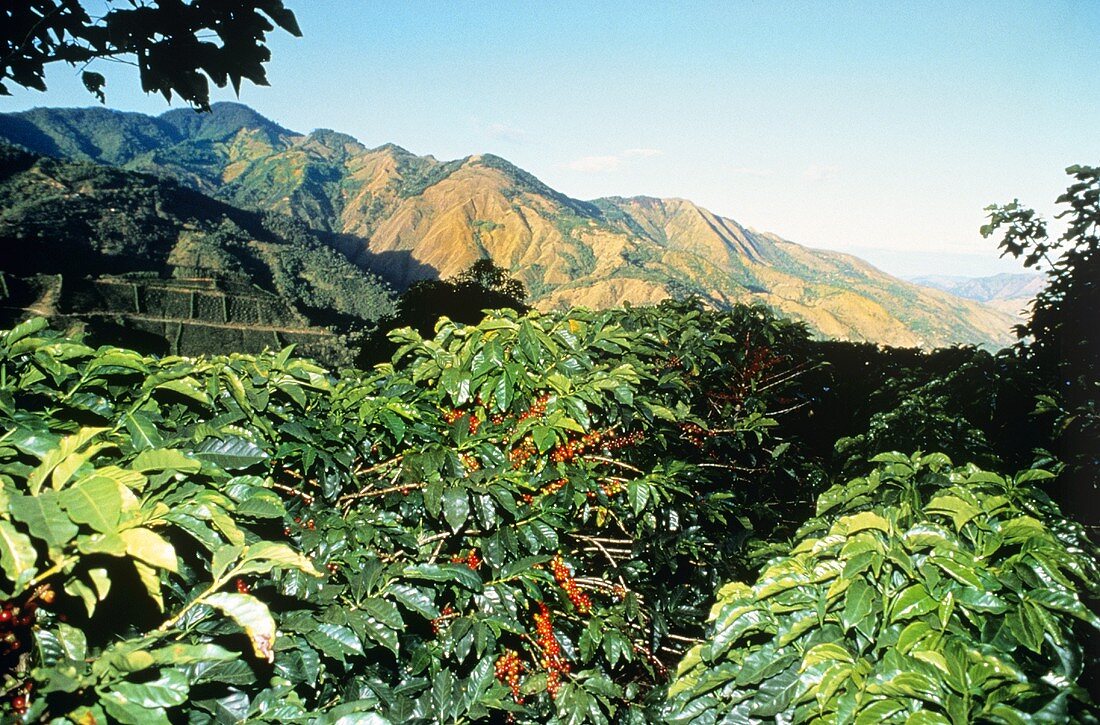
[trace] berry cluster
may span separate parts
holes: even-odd
[[[603,494],[609,498],[625,490],[625,485],[623,482],[616,480],[609,480],[600,484],[600,489]],[[589,491],[586,496],[590,499],[595,499],[598,495],[593,491]]]
[[[458,616],[457,612],[453,608],[450,604],[444,606],[439,617],[432,619],[431,624],[433,634],[438,636],[442,630],[446,627],[450,620]]]
[[[474,455],[467,453],[462,453],[460,456],[460,460],[465,469],[469,471],[478,471],[481,467],[480,461]]]
[[[11,657],[17,657],[31,645],[31,629],[35,622],[38,603],[51,604],[55,596],[53,590],[47,587],[41,587],[39,591],[21,605],[11,601],[4,602],[0,610],[0,660],[5,668],[12,663],[3,661]],[[13,713],[18,716],[24,715],[29,707],[29,699],[33,686],[33,682],[27,681],[14,690],[9,692],[10,697],[9,704]]]
[[[315,522],[312,518],[304,522],[300,516],[294,517],[294,523],[300,525],[309,530],[315,530]]]
[[[237,578],[235,581],[235,587],[238,593],[245,594],[250,593],[250,588],[248,584],[244,578]]]
[[[509,452],[509,457],[512,462],[513,469],[519,469],[533,456],[538,452],[531,437],[527,436],[513,449]]]
[[[506,649],[503,654],[496,662],[494,668],[497,679],[502,683],[508,685],[511,690],[514,701],[518,704],[522,704],[524,700],[520,690],[521,684],[520,678],[525,668],[523,663],[518,654],[510,649]]]
[[[315,522],[312,518],[305,521],[304,522],[301,516],[297,516],[293,519],[293,523],[304,529],[315,530],[316,526]],[[290,536],[293,532],[292,527],[286,526],[283,531],[285,536]]]
[[[688,422],[684,422],[679,425],[681,432],[685,438],[697,448],[702,448],[706,440],[714,436],[713,432],[694,423]]]
[[[582,455],[587,451],[599,451],[603,453],[609,453],[641,443],[644,439],[644,434],[639,431],[616,436],[597,431],[572,439],[552,450],[550,457],[552,461],[558,463],[567,463]]]
[[[11,601],[5,602],[0,609],[0,657],[6,657],[25,649],[26,640],[28,639],[30,627],[34,624],[37,603],[32,600],[21,606]]]
[[[682,367],[682,361],[680,357],[676,355],[672,355],[662,362],[658,367],[658,369],[663,370],[676,369]]]
[[[727,403],[739,403],[749,394],[765,373],[783,363],[783,358],[777,355],[769,348],[765,346],[759,346],[753,347],[747,336],[744,342],[745,357],[740,368],[733,372],[724,391],[716,387],[706,393],[708,397]]]
[[[645,435],[640,430],[617,436],[605,437],[603,441],[603,450],[606,452],[613,452],[625,448],[638,445],[644,441]]]
[[[556,698],[563,674],[568,674],[570,667],[563,657],[560,645],[554,635],[551,615],[545,603],[538,602],[539,611],[534,614],[534,619],[536,627],[536,641],[542,653],[540,663],[547,673],[547,692],[552,699]]]
[[[450,563],[464,564],[470,569],[475,571],[480,567],[482,562],[476,548],[470,550],[468,554],[464,556],[460,554],[453,555],[450,559]]]
[[[15,715],[20,716],[25,715],[29,707],[29,697],[33,688],[33,682],[27,681],[19,688],[13,692],[9,701],[11,709]]]
[[[577,584],[571,572],[561,556],[557,556],[550,562],[551,570],[558,584],[563,590],[578,611],[584,615],[590,613],[592,604],[589,596],[583,592]]]
[[[570,439],[564,444],[557,447],[551,452],[550,457],[553,462],[568,462],[581,455],[587,450],[598,448],[604,436],[598,431],[592,433],[586,434],[578,438]]]
[[[473,435],[477,433],[482,422],[476,414],[471,413],[467,414],[467,412],[461,409],[452,409],[442,411],[442,417],[447,424],[453,424],[469,414],[468,429],[470,434]]]
[[[540,493],[544,495],[549,495],[555,493],[563,488],[568,482],[568,478],[559,478],[545,485],[540,489]]]
[[[540,418],[545,415],[547,404],[552,396],[548,393],[544,393],[537,398],[532,403],[527,410],[519,415],[518,419],[519,423],[532,418]]]
[[[328,571],[333,575],[337,574],[339,570],[339,565],[334,562],[328,562],[325,566]]]

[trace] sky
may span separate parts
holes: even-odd
[[[898,275],[937,274],[978,275],[1021,269],[979,235],[986,205],[1019,199],[1050,216],[1068,181],[1063,169],[1073,163],[1100,165],[1100,2],[784,2],[489,2],[284,0],[298,16],[302,39],[277,31],[270,36],[269,87],[243,86],[239,100],[294,131],[330,128],[349,133],[371,147],[390,142],[445,160],[489,151],[505,157],[558,190],[576,198],[643,195],[687,198],[723,216],[808,246],[852,252]],[[49,71],[47,93],[19,90],[0,101],[0,112],[43,106],[94,106],[75,69],[60,64]],[[155,114],[170,109],[161,97],[141,94],[133,67],[104,61],[91,68],[107,75],[107,106]],[[214,94],[214,100],[238,100],[228,89]]]

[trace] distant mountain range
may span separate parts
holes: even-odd
[[[958,296],[979,301],[1022,319],[1026,316],[1030,304],[1035,297],[1045,286],[1045,276],[1037,273],[1002,273],[996,275],[980,277],[947,276],[941,275],[913,277],[909,280],[918,285],[942,290]]]
[[[757,301],[806,323],[820,335],[898,345],[999,344],[1011,343],[1012,316],[981,302],[899,280],[854,257],[800,246],[771,234],[756,232],[684,200],[641,197],[579,201],[560,193],[500,157],[484,155],[444,162],[390,145],[368,148],[350,136],[325,129],[303,134],[290,131],[239,104],[217,104],[209,115],[178,109],[156,117],[98,109],[41,109],[0,116],[0,140],[49,156],[108,165],[170,179],[232,207],[283,213],[304,222],[313,238],[338,251],[359,269],[376,273],[399,289],[417,279],[452,276],[484,256],[510,270],[528,286],[533,304],[543,309],[653,302],[670,296],[699,295],[718,307]]]

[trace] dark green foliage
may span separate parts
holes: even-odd
[[[488,309],[510,309],[522,313],[528,311],[527,293],[522,283],[488,259],[482,259],[460,274],[446,280],[426,280],[415,283],[402,294],[397,302],[397,312],[390,317],[380,321],[377,328],[364,344],[357,361],[360,366],[367,367],[390,358],[398,346],[390,337],[390,332],[408,326],[423,336],[431,336],[438,322],[443,318],[463,324],[477,324]]]
[[[1066,207],[1057,217],[1067,219],[1067,229],[1057,241],[1049,238],[1044,220],[1016,201],[1004,206],[989,206],[990,222],[981,229],[984,236],[1002,234],[1000,245],[1004,253],[1023,259],[1025,267],[1046,267],[1047,286],[1037,295],[1029,321],[1018,329],[1020,355],[1045,388],[1039,410],[1055,414],[1054,451],[1068,466],[1060,495],[1085,521],[1100,526],[1100,377],[1100,326],[1097,319],[1100,308],[1100,167],[1072,166],[1066,170],[1074,181],[1057,202]]]
[[[805,340],[804,330],[754,309],[730,316],[670,303],[660,308],[526,317],[498,312],[475,327],[445,323],[431,341],[405,330],[394,363],[337,378],[289,353],[162,361],[109,347],[98,351],[50,332],[36,319],[0,337],[0,463],[0,585],[19,608],[38,605],[38,615],[2,685],[10,693],[33,681],[29,718],[109,716],[124,723],[234,720],[303,722],[368,711],[389,721],[477,721],[514,712],[519,722],[650,722],[661,700],[665,669],[700,628],[715,584],[738,573],[745,538],[776,525],[770,501],[785,473],[766,411],[783,392],[784,352]],[[523,664],[519,703],[493,673],[493,663],[511,650]],[[761,366],[758,348],[777,360]],[[548,636],[562,652],[549,658]]]
[[[805,453],[841,475],[866,475],[870,459],[880,453],[911,448],[942,451],[955,460],[966,460],[986,466],[1003,465],[1018,469],[1044,459],[1051,440],[1037,433],[1040,420],[1033,417],[1034,399],[1042,390],[1015,356],[1005,353],[994,354],[969,346],[926,351],[913,348],[886,348],[864,343],[813,340],[809,347],[807,367],[801,382],[812,398],[812,403],[784,419],[785,428],[801,442]]]
[[[1100,618],[1081,601],[1100,575],[1081,527],[1067,524],[1052,503],[1033,484],[1052,475],[1034,468],[1008,479],[973,466],[953,467],[943,454],[909,457],[893,454],[877,457],[878,467],[867,476],[830,489],[818,499],[817,516],[805,524],[791,552],[770,562],[752,587],[734,583],[723,588],[711,613],[709,638],[681,661],[666,716],[673,723],[745,722],[773,718],[784,722],[893,723],[1045,722],[1096,721],[1084,690],[1074,683],[1083,676],[1082,636],[1100,628]]]
[[[61,61],[84,68],[91,62],[101,58],[127,60],[138,65],[142,90],[160,93],[169,101],[174,93],[198,109],[209,110],[209,81],[222,88],[228,83],[238,92],[243,79],[266,86],[265,64],[270,58],[265,36],[277,26],[296,36],[301,34],[294,16],[279,0],[257,0],[230,4],[207,1],[126,3],[109,0],[94,19],[81,3],[64,0],[37,0],[5,4],[0,25],[0,95],[11,95],[4,82],[45,91],[45,65]],[[83,85],[103,103],[105,78],[97,72],[82,70]]]

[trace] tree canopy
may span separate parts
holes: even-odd
[[[230,83],[238,93],[243,79],[258,85],[267,85],[264,65],[270,58],[266,34],[278,27],[294,35],[301,36],[295,15],[279,0],[136,0],[128,2],[105,0],[103,15],[93,16],[78,0],[34,0],[5,3],[0,15],[0,95],[11,95],[7,83],[45,91],[45,66],[60,61],[81,67],[83,84],[104,103],[105,76],[87,68],[92,61],[106,58],[132,63],[138,67],[143,91],[160,93],[169,101],[174,94],[198,109],[208,110],[210,82],[221,88]]]

